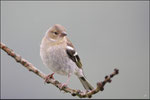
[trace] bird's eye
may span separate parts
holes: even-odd
[[[56,35],[58,35],[58,33],[56,32],[53,33]]]

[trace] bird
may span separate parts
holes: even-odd
[[[71,42],[68,38],[67,36],[68,34],[66,31],[65,27],[59,24],[55,24],[47,30],[41,42],[40,49],[40,54],[43,64],[49,68],[49,69],[53,71],[53,73],[47,76],[45,80],[46,82],[49,78],[53,78],[53,76],[55,73],[59,74],[63,76],[63,75],[68,77],[66,83],[63,83],[62,86],[67,86],[69,82],[71,75],[76,75],[79,79],[85,89],[85,90],[90,91],[94,89],[92,85],[88,82],[84,75],[83,70],[82,64],[79,56],[75,49],[75,48]]]

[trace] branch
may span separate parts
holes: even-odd
[[[61,88],[61,83],[58,81],[54,79],[49,79],[48,78],[47,83],[51,83],[52,84],[61,90],[62,90],[66,93],[70,93],[73,96],[77,96],[81,98],[91,98],[92,96],[93,95],[99,92],[99,91],[103,91],[104,89],[104,85],[105,87],[106,83],[111,83],[111,78],[112,78],[119,73],[119,70],[118,69],[114,69],[114,72],[108,76],[105,76],[105,77],[104,81],[100,82],[97,83],[97,87],[94,89],[90,91],[84,91],[72,89],[66,86],[66,87]],[[4,51],[10,56],[14,58],[16,61],[17,62],[21,64],[30,71],[34,73],[45,80],[46,79],[46,75],[37,69],[36,67],[26,60],[19,55],[14,52],[14,51],[9,48],[4,44],[0,42],[0,48]]]

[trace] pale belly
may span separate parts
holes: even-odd
[[[53,48],[49,48],[46,50],[42,50],[41,48],[41,57],[44,64],[54,72],[59,74],[64,75],[73,74],[75,72],[76,68],[77,68],[75,63],[68,57],[65,50],[61,47],[57,47]]]

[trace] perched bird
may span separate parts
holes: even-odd
[[[83,71],[81,61],[74,47],[71,42],[67,37],[66,29],[61,25],[57,24],[55,24],[55,25],[49,28],[46,33],[42,40],[40,47],[40,55],[43,62],[45,66],[46,66],[51,69],[54,73],[50,75],[47,76],[47,78],[53,78],[53,74],[56,73],[61,75],[65,75],[68,76],[67,82],[61,85],[63,86],[67,85],[69,81],[71,75],[74,74],[78,77],[82,84],[85,89],[88,90],[88,91],[93,89],[93,88],[86,79],[83,73]],[[48,79],[44,80],[47,81],[47,80]]]

